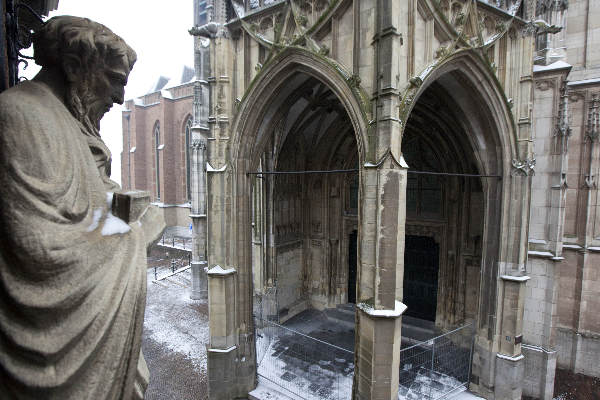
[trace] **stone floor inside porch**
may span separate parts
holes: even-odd
[[[354,328],[355,310],[353,304],[346,304],[322,311],[312,309],[306,310],[291,318],[281,325],[274,324],[257,331],[257,358],[260,378],[263,382],[251,398],[260,399],[279,398],[284,395],[291,399],[295,398],[333,400],[350,399],[354,369]],[[465,389],[452,390],[454,382],[442,375],[422,368],[417,371],[410,387],[400,387],[399,399],[434,399],[451,398]],[[402,349],[435,337],[436,333],[432,322],[404,316],[402,331]],[[423,396],[423,385],[435,387],[438,394],[443,393],[444,397],[436,396]],[[276,387],[282,392],[275,397],[269,397],[266,393],[276,391]]]

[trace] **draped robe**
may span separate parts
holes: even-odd
[[[146,294],[146,247],[162,230],[163,222],[158,219],[156,210],[148,208],[141,220],[121,224],[127,232],[118,234],[105,223],[112,216],[106,192],[119,191],[119,186],[109,179],[110,152],[99,137],[87,131],[45,84],[32,81],[22,83],[0,94],[0,398],[19,399],[142,399],[148,380],[148,371],[140,349]]]

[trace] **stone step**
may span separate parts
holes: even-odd
[[[342,324],[349,327],[354,327],[355,323],[355,316],[354,312],[349,312],[346,310],[341,310],[337,308],[330,308],[323,311],[325,315],[329,321]]]
[[[405,324],[425,329],[428,329],[433,331],[435,328],[435,323],[432,321],[422,319],[404,315],[402,318],[402,324],[405,325]]]
[[[416,318],[406,316],[402,316],[402,340],[412,344],[428,340],[436,336],[435,326],[433,322]]]
[[[435,337],[435,332],[433,331],[409,325],[402,323],[402,341],[411,344],[415,344],[421,342],[426,341]]]
[[[336,309],[340,311],[348,314],[355,315],[355,304],[351,303],[347,303],[345,304],[340,304],[336,305]]]

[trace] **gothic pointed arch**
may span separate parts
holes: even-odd
[[[186,200],[191,202],[191,162],[192,130],[193,120],[192,115],[189,115],[184,119],[183,130],[185,138],[184,142],[185,150],[185,165],[186,173],[185,177],[186,185]]]
[[[160,201],[161,197],[161,164],[160,159],[161,141],[160,122],[156,121],[154,125],[152,139],[153,137],[153,146],[155,157],[154,163],[155,169],[155,184],[156,190],[155,192],[157,201]]]
[[[360,157],[363,161],[367,159],[368,145],[368,129],[371,111],[368,98],[358,83],[352,79],[352,75],[341,67],[332,65],[309,51],[299,48],[290,48],[282,51],[265,66],[255,78],[241,101],[232,126],[233,160],[240,159],[250,159],[265,142],[265,122],[272,116],[268,114],[269,106],[288,96],[295,84],[299,86],[300,82],[295,81],[300,73],[324,83],[335,95],[347,112],[355,132]]]

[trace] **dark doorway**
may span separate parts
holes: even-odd
[[[357,231],[353,230],[349,237],[349,247],[348,262],[349,266],[348,275],[348,303],[356,303],[356,286],[357,264]]]
[[[436,312],[438,280],[439,258],[439,245],[430,237],[406,235],[405,240],[404,271],[404,279],[403,288],[404,296],[403,301],[408,307],[405,315],[427,320],[435,321]]]

